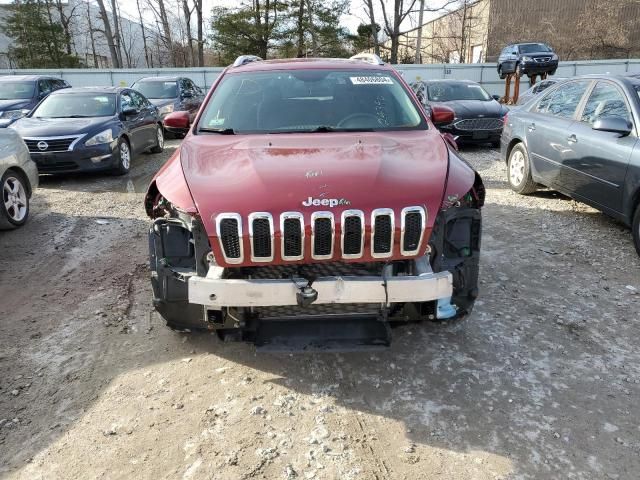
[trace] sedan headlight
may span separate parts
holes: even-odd
[[[558,60],[559,58],[557,54],[553,54],[552,56],[552,60]]]
[[[172,104],[170,104],[159,108],[159,114],[161,115],[165,115],[173,112],[174,110],[174,105]]]
[[[111,129],[107,129],[95,135],[88,139],[85,143],[86,146],[90,146],[109,143],[113,142],[113,135]]]
[[[528,62],[533,60],[533,58],[528,56],[523,56],[521,61]]]
[[[12,119],[12,120],[21,118],[30,112],[30,110],[28,109],[18,109],[14,110],[7,110],[3,112],[0,114],[0,118],[5,119]]]

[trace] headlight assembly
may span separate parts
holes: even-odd
[[[18,109],[14,110],[7,110],[3,112],[0,116],[0,118],[5,119],[12,119],[12,120],[21,118],[30,112],[30,110],[28,109]]]
[[[174,110],[174,105],[172,104],[170,104],[159,108],[159,114],[162,115],[168,114],[173,112]]]
[[[107,129],[95,135],[88,139],[85,143],[86,146],[90,146],[109,143],[113,142],[113,135],[111,129]]]

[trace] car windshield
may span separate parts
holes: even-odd
[[[198,128],[199,132],[248,133],[277,133],[343,131],[372,131],[426,129],[427,125],[413,100],[397,78],[390,71],[354,70],[306,70],[283,70],[248,73],[233,73],[225,76],[206,106]]]
[[[489,101],[493,99],[480,85],[471,83],[451,83],[443,82],[429,85],[427,89],[428,93],[428,100],[436,102],[444,102],[462,100],[470,100]]]
[[[116,95],[108,93],[97,93],[93,94],[85,93],[75,93],[73,94],[57,94],[49,95],[37,108],[33,113],[31,117],[38,118],[73,118],[114,116],[116,111]]]
[[[35,82],[18,82],[8,81],[6,82],[0,82],[0,100],[6,100],[29,99],[33,97]]]
[[[524,44],[519,46],[519,53],[524,54],[531,53],[546,52],[550,52],[552,51],[547,45],[543,44],[539,44]]]
[[[176,81],[146,81],[135,83],[132,88],[133,88],[141,93],[146,97],[150,99],[169,99],[178,97],[178,89]]]

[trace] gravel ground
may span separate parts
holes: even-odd
[[[164,154],[140,156],[127,178],[85,176],[44,179],[33,200],[31,221],[19,231],[0,233],[0,477],[20,479],[48,478],[323,479],[637,479],[640,471],[640,352],[639,348],[640,265],[627,228],[590,208],[548,190],[526,198],[512,193],[506,185],[504,167],[495,149],[467,149],[462,154],[480,171],[488,187],[484,226],[481,295],[471,319],[460,327],[417,325],[395,329],[392,349],[375,353],[283,355],[257,354],[250,345],[221,343],[212,335],[185,335],[168,331],[153,310],[148,280],[146,233],[148,222],[142,209],[142,193],[149,179],[177,146],[174,140]]]

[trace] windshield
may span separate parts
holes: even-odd
[[[436,102],[443,102],[461,100],[472,100],[489,101],[493,98],[479,85],[470,83],[443,83],[435,83],[428,86],[428,100]]]
[[[0,100],[32,99],[34,90],[34,82],[0,82]]]
[[[116,94],[97,93],[95,94],[82,94],[56,94],[48,96],[37,108],[33,113],[31,117],[38,118],[65,118],[98,117],[113,116],[116,112]]]
[[[266,72],[227,74],[217,88],[205,108],[199,127],[199,132],[214,131],[225,133],[270,133],[328,131],[374,131],[416,129],[426,129],[427,125],[408,93],[394,75],[387,71],[355,70],[280,70]]]
[[[543,44],[524,44],[519,46],[519,52],[522,54],[532,53],[545,52],[550,52],[552,51],[547,45]]]
[[[150,99],[169,99],[178,97],[178,89],[176,81],[145,81],[136,83],[131,87],[133,88],[141,93],[146,97]]]

